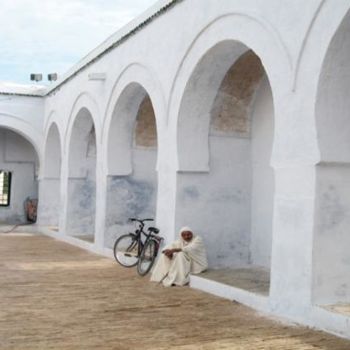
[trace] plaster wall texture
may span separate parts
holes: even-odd
[[[197,234],[201,235],[208,247],[208,261],[211,267],[243,266],[249,263],[250,213],[251,184],[250,165],[250,146],[249,139],[229,137],[210,136],[211,168],[210,173],[178,173],[178,192],[176,216],[177,229],[184,225],[190,226]]]
[[[261,266],[270,269],[271,262],[272,236],[273,229],[272,225],[273,219],[273,202],[275,190],[274,185],[274,173],[270,164],[273,144],[274,124],[274,111],[270,85],[266,77],[265,77],[257,92],[252,115],[251,148],[252,180],[251,221],[250,254],[251,264]]]
[[[118,180],[122,184],[120,188],[146,189],[142,195],[157,187],[156,206],[157,224],[168,242],[176,237],[178,229],[185,221],[201,234],[211,248],[215,236],[215,246],[209,253],[210,262],[217,266],[250,262],[268,266],[271,254],[271,285],[268,305],[272,313],[310,322],[336,332],[330,319],[323,315],[310,320],[308,316],[315,302],[348,300],[347,258],[339,243],[348,244],[344,233],[347,220],[340,220],[347,212],[347,195],[347,170],[337,165],[322,168],[322,162],[348,163],[348,103],[345,98],[349,85],[347,61],[349,30],[349,2],[345,0],[295,0],[286,2],[253,0],[183,0],[78,73],[61,86],[53,85],[48,96],[37,102],[38,98],[19,97],[8,102],[0,101],[0,107],[9,114],[19,108],[21,118],[9,118],[0,108],[0,124],[30,137],[42,160],[43,134],[47,136],[52,122],[57,124],[62,144],[60,234],[66,238],[72,193],[85,193],[83,201],[96,199],[96,215],[86,214],[95,218],[94,223],[83,223],[95,228],[94,250],[101,253],[108,242],[109,212],[123,211],[119,203],[111,204],[117,197],[108,199],[111,182],[116,192]],[[270,84],[273,98],[273,116],[267,88],[256,97],[256,114],[252,119],[252,135],[239,135],[246,126],[240,123],[234,136],[210,132],[210,109],[228,69],[250,49],[260,58]],[[94,123],[96,138],[96,186],[78,182],[86,176],[87,164],[82,156],[76,167],[69,161],[72,129],[82,107],[86,109]],[[132,130],[135,114],[147,92],[155,111],[158,147],[156,167],[148,168],[147,159],[155,157],[147,152],[133,156]],[[322,217],[327,200],[337,194],[329,213],[336,213],[337,203],[341,203],[342,216],[335,216],[334,230],[323,225]],[[331,276],[320,260],[322,248],[330,259],[341,257],[335,260],[339,274]],[[110,167],[108,134],[114,127],[121,132],[115,134],[114,166]],[[72,72],[94,57],[128,29],[110,38],[79,64]],[[129,96],[120,106],[122,123],[113,124],[113,113],[124,91]],[[217,237],[222,237],[227,246],[234,245],[238,254],[222,250]],[[90,73],[105,73],[105,80],[89,80]],[[242,214],[234,225],[232,210]],[[322,281],[332,277],[333,285],[330,289]],[[84,212],[76,202],[73,207],[80,213]],[[155,8],[168,4],[168,0],[162,0]],[[331,44],[333,37],[339,28],[339,37]],[[323,99],[322,92],[335,92]],[[229,227],[239,228],[239,232],[229,232]],[[42,113],[34,121],[35,110]],[[272,147],[271,160],[267,160],[270,147]],[[138,185],[130,188],[131,178]],[[328,193],[331,185],[334,189],[332,196]],[[274,169],[274,178],[268,164]]]
[[[58,128],[56,123],[53,123],[48,132],[44,146],[44,161],[42,173],[42,176],[39,183],[39,190],[41,201],[38,213],[38,222],[40,225],[58,227],[59,225],[59,220],[61,205],[60,187],[62,150],[61,145],[61,139]]]
[[[315,303],[326,304],[341,302],[350,302],[350,282],[349,265],[350,261],[347,249],[349,242],[349,216],[350,212],[349,187],[350,146],[349,142],[350,130],[350,103],[348,91],[350,84],[350,29],[349,16],[347,16],[340,26],[330,45],[321,73],[316,112],[321,161],[316,168],[316,181],[317,185],[316,192],[315,227],[313,245],[313,296]]]
[[[10,207],[0,207],[0,222],[4,222],[10,224],[25,223],[27,222],[24,211],[24,202],[27,197],[38,199],[38,190],[37,175],[36,171],[38,163],[37,156],[34,149],[29,142],[17,134],[7,129],[0,128],[0,170],[10,171],[12,174]]]
[[[68,234],[77,236],[90,234],[94,236],[95,232],[96,190],[96,140],[95,129],[89,116],[84,114],[78,122],[73,130],[71,143],[70,166],[71,173],[68,182],[68,219],[67,224]]]
[[[60,197],[60,180],[55,178],[49,178],[47,179],[40,179],[39,183],[40,203],[38,211],[38,224],[42,226],[46,226],[59,227],[59,219],[61,206]]]
[[[127,219],[132,217],[141,218],[155,218],[156,214],[157,182],[157,174],[155,170],[156,159],[157,155],[156,150],[148,149],[133,149],[133,171],[132,175],[119,177],[117,176],[109,177],[108,182],[107,210],[105,246],[111,248],[117,237],[134,229],[132,224],[128,223]]]
[[[314,282],[313,289],[315,302],[319,304],[334,304],[338,302],[350,303],[350,289],[349,291],[350,279],[349,271],[350,265],[350,260],[348,249],[350,242],[349,232],[350,216],[350,186],[349,182],[350,170],[349,164],[343,165],[333,164],[319,166],[317,170],[317,201],[316,212],[319,217],[316,222],[315,233],[315,238],[313,247],[314,269]]]
[[[39,163],[41,164],[42,160],[43,134],[42,126],[45,118],[44,107],[44,100],[37,97],[3,95],[0,100],[0,125],[21,135],[32,144],[38,156]]]

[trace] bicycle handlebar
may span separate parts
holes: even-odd
[[[154,219],[150,218],[143,219],[141,220],[142,219],[133,218],[129,218],[129,221],[133,221],[132,222],[136,221],[142,224],[144,224],[145,221],[154,221]]]

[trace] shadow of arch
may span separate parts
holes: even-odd
[[[109,126],[107,141],[107,167],[108,171],[107,190],[106,236],[105,241],[107,247],[111,247],[117,236],[126,230],[127,219],[131,217],[147,218],[145,217],[155,218],[157,191],[157,177],[156,168],[158,143],[155,111],[151,97],[143,86],[138,83],[134,82],[126,86],[117,99]]]
[[[96,176],[97,140],[94,119],[90,110],[85,107],[81,107],[76,114],[69,133],[70,135],[68,143],[68,180],[67,223],[66,225],[67,233],[78,238],[94,242],[95,232],[96,200]]]

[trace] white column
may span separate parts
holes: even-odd
[[[65,235],[69,234],[68,233],[68,210],[67,212],[68,204],[68,183],[69,179],[68,177],[69,171],[68,160],[69,158],[67,152],[65,151],[62,157],[62,161],[61,166],[62,168],[61,173],[60,196],[60,210],[59,225],[60,231],[59,229],[60,234]]]
[[[97,147],[96,172],[96,208],[95,231],[95,246],[98,251],[102,252],[104,248],[104,240],[106,225],[106,209],[107,187],[107,178],[103,163],[102,151],[102,147]]]
[[[318,161],[319,155],[313,109],[312,98],[307,98],[307,92],[301,90],[299,95],[286,91],[275,99],[275,140],[272,161],[272,165],[275,171],[275,186],[272,251],[270,297],[270,303],[272,310],[276,313],[293,316],[306,316],[311,306],[312,286],[312,265],[314,218],[315,214],[315,192],[316,178],[315,165]]]
[[[176,168],[177,164],[176,159],[176,143],[171,141],[171,138],[163,133],[162,137],[158,136],[158,160],[157,164],[158,180],[157,205],[156,218],[157,224],[161,231],[160,235],[165,238],[165,242],[168,243],[174,240],[175,236],[176,199],[176,187],[177,177]]]

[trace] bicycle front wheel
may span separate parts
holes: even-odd
[[[116,241],[114,245],[114,256],[117,262],[121,265],[125,267],[132,267],[137,265],[139,259],[138,254],[138,240],[135,235],[130,233],[131,234],[126,234],[119,237]]]
[[[138,274],[142,276],[146,275],[151,269],[155,261],[157,253],[157,247],[158,243],[154,240],[153,241],[152,239],[147,241],[143,248],[142,252],[141,252],[137,267]]]

